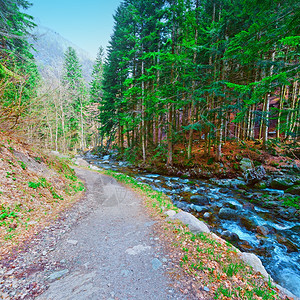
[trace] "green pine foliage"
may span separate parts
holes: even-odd
[[[299,23],[297,19],[300,4],[296,1],[278,1],[198,0],[160,0],[156,1],[124,0],[116,12],[114,31],[108,51],[107,63],[104,69],[103,94],[100,105],[101,134],[107,136],[108,140],[115,139],[121,151],[136,149],[145,162],[148,155],[163,145],[167,148],[166,163],[173,164],[173,146],[178,142],[185,143],[187,156],[191,158],[194,133],[203,138],[205,154],[215,156],[220,160],[222,156],[222,144],[228,139],[261,139],[266,147],[271,132],[275,130],[277,139],[295,142],[299,136]]]
[[[104,57],[104,51],[103,47],[100,47],[97,55],[92,74],[93,79],[89,86],[91,86],[90,91],[91,97],[91,101],[95,103],[100,103],[103,95],[103,77],[104,61],[103,63]]]
[[[30,119],[30,107],[36,95],[36,87],[39,81],[39,76],[33,55],[31,53],[31,47],[26,38],[30,30],[34,27],[33,18],[22,11],[28,8],[31,4],[27,1],[22,0],[18,1],[6,0],[1,0],[0,3],[0,92],[0,125],[3,130],[11,130],[17,128],[22,122],[25,123]]]
[[[87,89],[83,80],[82,71],[82,66],[80,65],[78,57],[75,50],[69,46],[65,53],[65,58],[64,62],[63,75],[62,83],[65,88],[66,92],[66,99],[65,106],[69,108],[69,111],[65,114],[67,115],[65,126],[67,127],[64,129],[68,135],[68,147],[70,151],[77,148],[82,150],[86,149],[85,130],[86,132],[85,123],[86,108],[89,102],[88,93]]]

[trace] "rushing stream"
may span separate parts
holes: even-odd
[[[151,185],[153,189],[161,191],[168,195],[176,206],[186,211],[192,212],[196,216],[205,220],[210,226],[212,231],[221,236],[226,237],[234,244],[243,251],[252,252],[259,256],[268,272],[275,281],[292,292],[300,298],[300,224],[299,220],[288,221],[279,217],[274,217],[274,210],[249,203],[249,191],[245,191],[232,188],[223,188],[212,184],[208,181],[202,180],[197,180],[183,179],[179,177],[171,177],[155,174],[151,174],[132,167],[123,162],[111,161],[107,155],[104,159],[98,159],[90,156],[85,159],[95,165],[102,168],[115,170],[127,174],[144,183]],[[253,190],[255,197],[263,197],[268,193],[283,193],[282,191],[272,190]]]

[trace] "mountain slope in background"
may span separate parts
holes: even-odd
[[[32,43],[35,50],[33,53],[42,76],[45,78],[52,76],[61,77],[62,70],[64,58],[64,54],[67,48],[70,47],[74,48],[77,54],[79,59],[82,66],[83,74],[84,79],[88,82],[92,81],[91,80],[91,76],[94,62],[88,53],[63,37],[59,34],[52,30],[43,26],[39,25],[35,30],[33,34],[35,38],[31,38],[30,41]]]

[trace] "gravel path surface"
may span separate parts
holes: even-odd
[[[163,250],[159,240],[155,235],[152,227],[155,222],[148,216],[143,207],[142,201],[137,195],[120,185],[113,179],[92,171],[81,169],[76,169],[78,176],[86,181],[87,190],[86,198],[79,202],[59,220],[55,222],[44,230],[33,240],[29,242],[24,251],[0,262],[0,279],[2,299],[35,299],[67,299],[185,299],[186,297],[172,287],[172,283],[166,273],[173,268],[170,260]]]

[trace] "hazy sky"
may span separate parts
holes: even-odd
[[[113,18],[112,16],[122,0],[86,0],[82,1],[74,0],[31,0],[30,2],[34,4],[27,12],[43,25],[52,29],[64,37],[88,52],[94,57],[96,56],[99,46],[107,47],[113,27]]]

